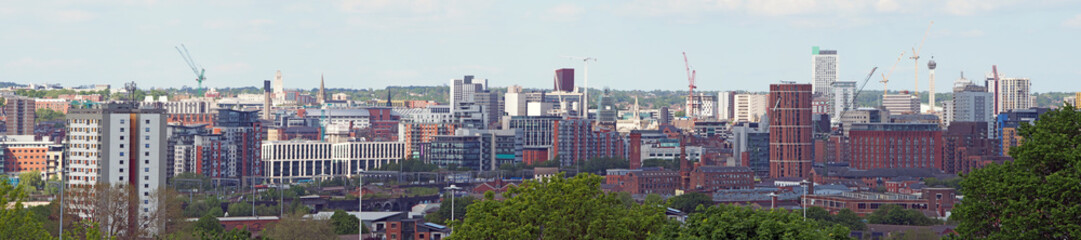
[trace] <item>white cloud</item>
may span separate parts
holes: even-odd
[[[546,20],[557,21],[575,21],[579,19],[581,15],[584,11],[583,7],[570,3],[562,3],[551,8],[547,10],[545,14],[541,17]]]
[[[1078,14],[1066,20],[1062,23],[1063,26],[1073,28],[1081,28],[1081,14]]]

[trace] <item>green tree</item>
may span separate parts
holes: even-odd
[[[334,228],[334,232],[339,235],[352,234],[357,234],[360,221],[357,217],[349,214],[342,210],[336,210],[330,219],[330,223]]]
[[[444,198],[446,199],[440,202],[440,207],[437,211],[425,216],[425,221],[441,224],[446,224],[447,221],[451,216],[452,201],[448,198]],[[469,205],[472,205],[477,199],[471,196],[465,196],[463,197],[458,197],[453,200],[454,215],[454,219],[462,219],[466,214]]]
[[[34,213],[28,209],[24,207],[22,203],[26,196],[23,188],[10,185],[6,176],[0,176],[0,237],[7,239],[47,239],[51,237],[47,231],[43,228],[43,224],[36,218]]]
[[[642,165],[644,167],[661,167],[665,169],[672,170],[679,169],[679,161],[672,159],[651,158],[643,160]]]
[[[580,174],[568,180],[561,175],[540,181],[527,181],[519,187],[514,187],[504,193],[505,201],[494,200],[494,193],[488,192],[483,200],[476,202],[469,206],[464,220],[451,222],[455,232],[447,239],[643,239],[657,226],[666,222],[663,208],[655,205],[636,205],[629,208],[625,207],[615,194],[604,193],[599,187],[604,178],[591,174]]]
[[[61,120],[65,119],[65,114],[53,110],[48,108],[40,108],[35,110],[36,119],[40,121],[50,121]]]
[[[252,205],[246,202],[238,202],[236,203],[229,204],[228,208],[228,212],[229,216],[233,217],[240,216],[252,216]]]
[[[629,162],[627,159],[617,158],[594,158],[583,162],[581,166],[581,172],[598,174],[602,174],[608,169],[617,169],[622,168],[624,169],[629,167]]]
[[[1069,105],[1062,108],[1049,111],[1039,116],[1033,125],[1023,123],[1018,132],[1023,139],[1021,145],[1010,149],[1009,155],[1016,159],[1002,164],[991,164],[963,176],[961,183],[964,200],[955,206],[952,217],[958,218],[959,224],[956,230],[963,239],[1081,239],[1081,195],[1081,160],[1081,112]]]
[[[224,231],[224,227],[220,223],[217,217],[209,214],[203,216],[198,219],[194,226],[194,230],[197,232],[201,232],[213,234],[221,233]]]
[[[819,207],[811,207],[807,209],[807,218],[816,220],[828,225],[839,225],[844,226],[851,230],[866,230],[866,223],[863,222],[861,217],[850,209],[843,209],[836,214],[832,214],[823,208]]]
[[[336,239],[335,230],[329,220],[317,220],[304,218],[302,214],[291,214],[283,217],[279,222],[272,224],[263,232],[262,236],[271,239]]]
[[[800,214],[783,210],[773,210],[769,211],[757,210],[747,207],[724,205],[718,205],[705,208],[703,212],[692,214],[686,219],[685,223],[671,222],[649,237],[649,239],[848,239],[849,230],[842,226],[824,226],[815,221],[804,221]]]
[[[927,226],[941,224],[941,221],[929,218],[919,211],[911,209],[905,209],[900,206],[892,204],[885,204],[873,212],[868,217],[868,222],[872,224],[908,225]]]
[[[673,197],[668,200],[669,204],[667,205],[672,208],[678,209],[686,213],[690,213],[695,212],[696,208],[701,205],[707,207],[713,204],[713,200],[711,196],[701,193],[694,192],[696,193],[689,193]]]
[[[21,185],[28,187],[27,189],[31,190],[35,190],[43,188],[44,183],[40,171],[35,170],[33,171],[25,171],[19,174],[19,181]]]
[[[665,201],[664,197],[658,194],[652,193],[646,195],[644,199],[644,203],[651,204],[663,204]]]

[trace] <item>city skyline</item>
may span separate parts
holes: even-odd
[[[1081,36],[1081,4],[1062,1],[919,1],[899,2],[886,0],[874,2],[733,1],[729,2],[685,1],[608,3],[604,2],[512,3],[480,1],[337,1],[330,3],[183,2],[134,1],[85,3],[60,1],[15,3],[0,7],[0,20],[22,23],[0,26],[0,43],[14,47],[0,58],[0,81],[23,83],[58,83],[69,86],[97,83],[118,86],[131,80],[148,87],[195,86],[194,76],[173,47],[185,43],[196,61],[207,69],[206,87],[258,86],[259,81],[273,79],[275,71],[282,70],[286,88],[312,89],[321,73],[326,75],[327,88],[382,88],[389,85],[441,85],[464,74],[489,79],[494,88],[518,84],[530,88],[549,88],[555,68],[584,68],[582,63],[563,56],[597,57],[590,67],[591,88],[686,90],[686,77],[680,52],[686,52],[697,73],[698,91],[737,90],[766,91],[769,84],[781,81],[812,83],[811,47],[835,50],[840,54],[838,81],[862,81],[872,66],[880,67],[866,89],[882,89],[880,74],[886,73],[901,51],[907,52],[890,77],[889,90],[913,90],[911,48],[917,47],[930,20],[936,21],[920,54],[920,90],[927,90],[926,62],[932,55],[939,64],[936,89],[944,94],[963,70],[970,80],[979,81],[996,63],[1004,76],[1032,78],[1034,92],[1074,90],[1055,88],[1081,76],[1081,72],[1069,67],[1070,39]]]

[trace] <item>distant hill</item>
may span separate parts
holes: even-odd
[[[11,82],[0,82],[0,88],[15,87],[24,87],[27,86],[23,84],[19,84]]]

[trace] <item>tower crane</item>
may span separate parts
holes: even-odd
[[[691,70],[687,56],[685,52],[683,52],[683,55],[689,83],[689,94],[687,100],[687,108],[686,115],[694,119],[697,115],[696,111],[698,107],[696,102],[694,100],[694,89],[697,88],[695,79],[696,75],[696,70]]]
[[[203,90],[202,83],[205,79],[205,69],[195,63],[193,59],[188,52],[185,45],[181,44],[179,47],[175,47],[180,54],[196,76],[196,80],[198,85],[197,92],[197,96],[203,96]]]
[[[889,75],[890,76],[891,75],[896,66],[901,60],[903,58],[904,52],[903,53],[902,51],[897,60],[891,67],[889,71],[889,72],[882,74],[883,80],[879,81],[884,84],[883,97],[886,93],[887,95],[888,87],[887,89]]]
[[[933,25],[934,21],[931,21],[920,43],[918,48],[913,48],[912,51],[913,55],[909,58],[914,60],[915,82],[915,96],[919,96],[918,72],[919,68],[919,63],[918,61],[920,57],[919,53],[922,49],[922,47],[926,40],[932,25]]]

